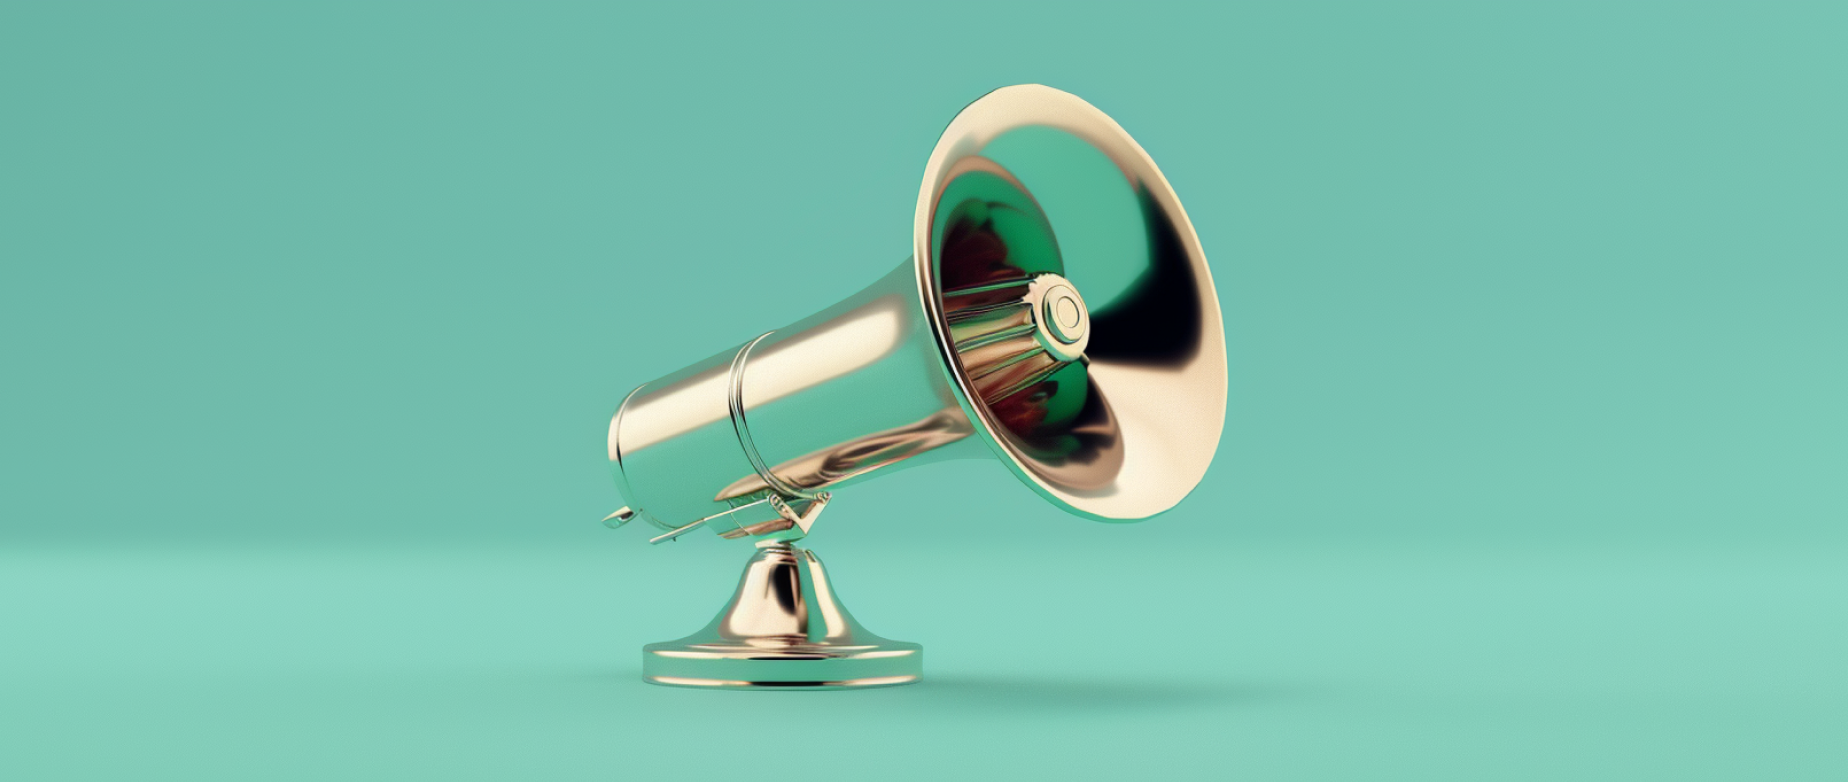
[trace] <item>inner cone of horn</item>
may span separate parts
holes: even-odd
[[[1090,317],[1081,292],[1064,275],[1064,265],[1052,227],[1032,195],[1005,169],[986,157],[970,156],[960,161],[940,196],[934,238],[943,310],[960,366],[997,431],[1042,477],[1075,491],[1106,486],[1122,467],[1121,434],[1106,399],[1089,377],[1084,351],[1090,340]]]

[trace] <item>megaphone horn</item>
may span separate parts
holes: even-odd
[[[628,505],[605,520],[612,527],[640,519],[659,529],[657,544],[700,529],[758,544],[731,604],[701,633],[644,648],[644,677],[653,683],[705,687],[850,687],[909,683],[922,675],[921,646],[877,637],[858,625],[836,598],[817,557],[792,543],[806,537],[835,490],[873,475],[948,458],[994,456],[1051,502],[1076,515],[1107,521],[1137,521],[1173,507],[1201,480],[1216,449],[1225,412],[1226,364],[1220,314],[1205,256],[1177,197],[1149,156],[1108,116],[1075,96],[1040,85],[997,89],[968,106],[951,122],[929,158],[915,214],[913,256],[864,290],[795,324],[767,333],[631,391],[610,421],[608,449],[615,480]]]

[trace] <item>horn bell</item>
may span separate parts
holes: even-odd
[[[1204,251],[1177,196],[1149,155],[1110,117],[1076,96],[1037,84],[997,89],[967,107],[950,123],[928,161],[914,220],[914,252],[919,290],[958,404],[1001,461],[1044,497],[1074,514],[1105,521],[1138,521],[1174,507],[1200,482],[1217,448],[1226,410],[1227,366],[1221,315]],[[970,324],[1018,309],[1024,301],[1058,342],[1073,335],[1084,338],[1080,350],[1025,357],[997,371],[994,344],[970,339]],[[1030,289],[1037,283],[1058,287],[1054,306]],[[1076,334],[1057,333],[1068,322]]]

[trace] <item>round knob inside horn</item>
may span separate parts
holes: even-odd
[[[1047,273],[1037,276],[1029,287],[1027,298],[1040,345],[1062,361],[1074,361],[1080,358],[1089,341],[1089,314],[1082,298],[1071,283],[1060,275]]]

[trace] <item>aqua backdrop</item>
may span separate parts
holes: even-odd
[[[0,18],[0,779],[685,779],[1818,780],[1848,777],[1848,307],[1848,10],[1826,3],[843,4],[838,6],[506,3],[11,3]],[[993,87],[1027,81],[1061,87],[1113,114],[1159,162],[1187,205],[1215,270],[1231,348],[1231,406],[1218,461],[1186,504],[1144,525],[1101,525],[1061,515],[993,463],[915,469],[842,492],[813,538],[850,607],[875,632],[925,644],[928,680],[913,687],[846,693],[700,693],[641,684],[638,646],[695,630],[724,601],[747,548],[700,534],[663,548],[596,522],[619,503],[601,454],[607,417],[627,389],[835,302],[904,259],[924,157],[953,113]]]

